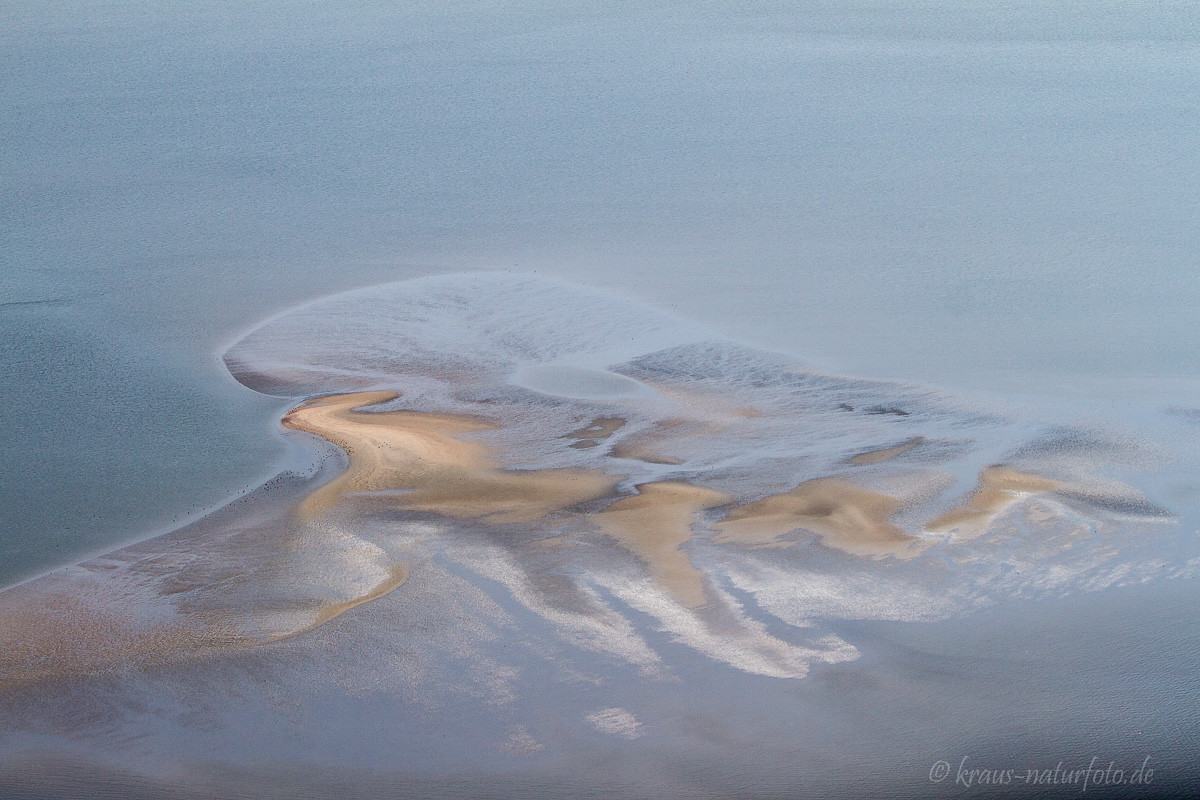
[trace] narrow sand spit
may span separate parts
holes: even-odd
[[[914,449],[925,441],[924,436],[917,436],[893,447],[883,449],[867,451],[856,455],[848,459],[848,463],[858,466],[872,465],[888,461]]]
[[[1028,495],[1052,492],[1064,487],[1064,483],[1000,466],[992,466],[981,471],[978,484],[961,508],[955,509],[937,517],[926,524],[925,529],[931,532],[953,532],[958,539],[973,539],[985,533],[993,520],[1013,503]]]
[[[615,502],[593,517],[603,531],[611,536],[624,548],[637,556],[647,564],[653,577],[677,600],[686,607],[695,608],[707,603],[707,576],[693,565],[681,546],[692,537],[692,524],[698,511],[726,504],[731,499],[722,493],[680,482],[660,482],[637,486],[638,494]]]
[[[298,509],[303,517],[312,519],[349,494],[408,510],[434,513],[458,519],[484,518],[491,522],[528,522],[612,493],[620,479],[597,470],[571,468],[524,471],[501,470],[482,443],[459,439],[461,435],[495,428],[494,424],[473,418],[407,411],[366,412],[359,409],[396,398],[392,392],[366,392],[331,396],[304,403],[284,416],[285,426],[319,435],[346,451],[351,463],[346,472],[305,499]]]
[[[346,601],[329,603],[319,608],[313,615],[311,624],[265,638],[264,643],[280,641],[307,632],[323,625],[355,607],[381,598],[398,588],[407,580],[409,572],[408,564],[399,563],[390,568],[386,579],[364,594]]]

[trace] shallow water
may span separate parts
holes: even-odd
[[[826,375],[906,381],[926,413],[906,427],[898,415],[867,415],[806,454],[828,462],[914,435],[972,439],[973,453],[946,450],[943,465],[965,491],[985,464],[1037,440],[1024,456],[1072,473],[1103,451],[1101,473],[1177,519],[1133,547],[1177,570],[1195,555],[1200,390],[1197,154],[1188,99],[1200,91],[1195,6],[934,3],[911,9],[872,2],[805,7],[555,4],[314,8],[0,1],[0,381],[0,586],[178,527],[307,458],[284,441],[277,422],[292,402],[256,394],[231,379],[220,355],[267,316],[337,292],[421,276],[480,270],[556,278],[676,315],[667,327],[781,353]],[[1195,670],[1190,580],[1108,589],[1114,574],[1064,577],[1065,607],[1010,576],[994,576],[984,623],[828,623],[861,657],[830,669],[829,686],[852,680],[899,685],[888,719],[909,715],[932,669],[961,708],[946,729],[992,754],[1017,750],[1032,726],[1041,733],[1036,755],[1091,749],[1087,731],[1102,726],[1113,753],[1137,739],[1125,723],[1139,706],[1179,787],[1196,716],[1179,703]],[[627,394],[630,384],[598,373],[649,346],[617,348],[501,376],[503,383],[576,399]],[[1113,647],[1087,651],[1096,692],[1066,675],[1077,646],[1057,637],[1077,625],[1103,636],[1102,620],[1117,610],[1129,616]],[[1011,685],[1029,668],[1002,656],[1030,639],[1047,680],[999,727],[980,724],[1012,701],[990,685]],[[874,766],[883,736],[837,756],[832,785],[884,789],[891,766]],[[555,301],[542,316],[515,298],[530,337],[544,343],[603,314]],[[154,774],[104,732],[91,732],[74,759]],[[181,729],[167,726],[151,753],[220,759],[252,736],[214,734],[205,751],[174,750]],[[944,674],[909,650],[951,628],[966,637]],[[670,651],[735,698],[768,684],[713,678],[708,658]],[[814,579],[798,615],[820,600],[844,618],[833,587]],[[721,790],[770,785],[728,763]],[[347,767],[354,785],[384,761],[383,746]],[[977,682],[961,653],[983,651],[994,672]],[[539,765],[519,791],[542,792],[558,769]],[[1025,586],[1030,605],[1004,606],[1009,586]],[[835,705],[817,720],[873,718]],[[281,758],[317,744],[306,741],[257,754]],[[661,787],[654,763],[631,783]],[[896,797],[926,790],[919,778],[897,784]],[[1034,723],[1045,706],[1082,709]],[[387,739],[432,759],[440,749]],[[471,715],[474,701],[463,701],[446,728]],[[849,760],[867,771],[862,785],[844,772]],[[61,755],[64,739],[29,736]],[[1150,652],[1154,669],[1133,666],[1134,655]],[[598,696],[589,714],[623,703]],[[696,767],[682,755],[663,774]],[[671,360],[638,367],[661,376]],[[487,730],[522,738],[500,720]],[[746,581],[724,589],[743,601]],[[347,733],[347,754],[366,742]],[[848,721],[843,745],[862,728]]]
[[[1003,797],[1079,797],[1079,788],[969,788],[928,781],[935,761],[1038,769],[1077,768],[1095,756],[1129,769],[1151,756],[1156,777],[1143,796],[1195,797],[1194,719],[1176,698],[1196,693],[1195,629],[1150,620],[1177,619],[1194,603],[1195,584],[1168,583],[1070,600],[1009,604],[953,622],[863,624],[852,631],[857,640],[872,642],[859,662],[823,670],[781,692],[773,680],[704,670],[681,672],[681,683],[646,686],[627,675],[620,689],[580,686],[563,696],[535,680],[529,690],[542,693],[541,710],[559,704],[585,713],[618,705],[633,711],[642,722],[641,736],[631,740],[586,726],[549,744],[556,752],[527,754],[482,772],[444,767],[446,733],[458,752],[484,760],[504,757],[461,741],[466,720],[479,720],[475,705],[447,702],[432,710],[370,695],[368,702],[348,702],[316,681],[304,685],[299,709],[246,708],[240,724],[254,727],[253,747],[216,765],[174,766],[184,739],[158,727],[142,731],[155,760],[138,769],[107,766],[103,752],[81,750],[45,766],[27,754],[20,770],[5,770],[0,785],[10,797],[259,797],[646,797],[961,797],[977,792]],[[1092,787],[1085,796],[1128,797],[1128,787]],[[507,737],[510,719],[492,723],[490,713],[476,723]],[[214,757],[224,749],[207,736],[199,746]],[[320,767],[297,760],[300,751]],[[410,771],[407,759],[424,762]],[[288,760],[272,769],[272,757]]]

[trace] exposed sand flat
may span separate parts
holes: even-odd
[[[76,676],[104,674],[116,670],[159,665],[179,657],[239,643],[236,627],[223,617],[209,616],[187,619],[174,616],[168,604],[154,601],[149,592],[126,592],[106,575],[74,573],[64,579],[53,575],[5,592],[0,607],[0,691],[30,683]]]
[[[897,498],[861,487],[839,478],[821,478],[804,482],[789,492],[771,496],[733,509],[723,521],[714,526],[718,533],[714,541],[759,545],[778,544],[778,537],[801,528],[816,533],[825,545],[856,555],[912,557],[924,549],[921,539],[908,534],[890,522],[890,518],[904,507],[904,503]]]
[[[651,573],[673,597],[686,607],[695,608],[710,602],[705,587],[708,578],[697,569],[680,546],[692,537],[691,527],[697,512],[728,503],[730,498],[723,493],[680,482],[670,481],[638,485],[638,495],[617,501],[594,516],[602,531],[616,539],[622,547],[639,557],[649,566]]]
[[[268,642],[279,641],[314,629],[334,619],[355,607],[385,596],[403,584],[408,576],[408,567],[404,564],[397,564],[389,570],[388,578],[381,582],[366,594],[346,601],[327,604],[318,608],[314,615],[312,624],[304,627],[268,638]]]
[[[875,464],[885,462],[914,449],[925,441],[924,436],[918,436],[891,448],[863,452],[848,459],[848,463],[859,466]]]
[[[98,675],[163,665],[222,650],[282,640],[314,629],[361,604],[382,597],[403,584],[408,569],[398,562],[381,572],[379,581],[361,573],[344,580],[340,565],[322,557],[317,565],[294,553],[295,541],[266,529],[250,531],[244,539],[254,539],[258,546],[237,538],[195,543],[194,552],[183,558],[139,557],[143,544],[19,586],[0,594],[0,690],[34,682],[77,676]],[[365,578],[359,595],[354,587]]]
[[[620,479],[600,471],[569,468],[535,471],[501,470],[483,444],[457,438],[462,434],[492,429],[495,425],[473,418],[410,411],[364,412],[363,407],[394,399],[398,395],[390,392],[368,392],[332,396],[304,403],[284,416],[285,426],[319,435],[348,452],[350,465],[346,472],[305,499],[298,508],[302,516],[310,519],[336,504],[344,495],[366,495],[374,502],[462,519],[485,518],[493,522],[527,522],[611,493]]]
[[[985,532],[992,520],[1024,495],[1039,494],[1055,491],[1064,487],[1063,483],[1001,466],[992,466],[981,471],[978,484],[966,500],[964,506],[941,515],[925,524],[925,530],[933,532],[954,532],[958,538],[967,539],[975,538]]]
[[[45,796],[37,782],[5,779],[47,753],[66,777],[60,796],[336,796],[499,796],[714,796],[730,785],[781,797],[796,793],[798,735],[818,772],[831,752],[852,768],[870,756],[857,722],[894,711],[900,721],[871,740],[892,773],[914,758],[888,756],[915,702],[928,697],[927,665],[945,662],[980,616],[937,629],[928,626],[1019,596],[1024,602],[1200,574],[1200,539],[1184,550],[1191,527],[1150,525],[1138,487],[1115,484],[1110,473],[1158,463],[1117,437],[1043,420],[915,387],[808,372],[786,357],[716,340],[633,353],[624,340],[675,324],[617,315],[558,294],[490,293],[510,278],[489,274],[447,282],[440,276],[402,305],[376,290],[307,306],[281,329],[271,321],[243,362],[266,387],[292,392],[286,425],[295,446],[288,470],[184,527],[0,594],[0,795]],[[999,469],[978,473],[1000,453],[1017,469],[1071,482],[1049,495],[1022,497],[1045,480]],[[1183,505],[1193,494],[1186,469],[1171,468],[1152,490]],[[922,524],[952,510],[986,536],[923,533]],[[982,735],[1008,701],[983,698],[968,736]],[[93,762],[134,777],[79,783],[79,763]],[[973,662],[957,659],[962,681],[937,681],[952,693],[982,685]],[[1190,596],[1142,595],[1149,613]],[[605,364],[628,352],[614,372],[565,366]],[[1008,497],[1020,498],[994,520],[985,511]],[[914,759],[955,747],[917,743]],[[672,468],[614,456],[618,453],[685,465]],[[690,767],[697,757],[717,764],[699,775]],[[642,760],[615,777],[608,764]],[[264,763],[250,791],[238,783]],[[1012,609],[1000,607],[989,618],[1005,623]]]
[[[596,418],[586,426],[566,434],[567,438],[584,439],[603,439],[610,436],[626,424],[626,419],[619,417],[602,417]]]

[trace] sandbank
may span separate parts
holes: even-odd
[[[350,463],[347,471],[305,499],[297,509],[304,518],[313,518],[349,496],[408,510],[432,513],[459,519],[485,519],[491,522],[528,522],[611,493],[620,479],[598,470],[567,468],[530,471],[502,470],[483,443],[461,439],[462,435],[496,428],[493,423],[469,417],[409,411],[365,412],[360,408],[396,399],[392,392],[367,392],[331,396],[303,403],[283,417],[285,426],[318,435],[346,451]]]
[[[905,532],[890,522],[891,517],[903,508],[904,503],[897,498],[861,487],[839,478],[820,478],[805,482],[788,492],[767,497],[731,510],[724,520],[714,526],[718,533],[713,541],[764,546],[784,544],[778,538],[800,528],[817,534],[823,544],[855,555],[912,557],[923,549],[921,540]]]
[[[694,609],[709,602],[706,590],[707,576],[693,565],[681,546],[692,537],[692,524],[697,512],[729,503],[730,498],[723,493],[680,482],[667,481],[639,485],[637,495],[614,502],[593,517],[603,531],[647,564],[652,574],[670,594],[684,606]]]
[[[848,463],[859,466],[876,464],[885,462],[914,449],[925,441],[924,436],[917,436],[898,445],[889,448],[862,452],[849,458]]]
[[[990,466],[981,471],[977,486],[967,498],[963,506],[945,513],[926,523],[925,530],[932,532],[953,532],[958,538],[967,539],[975,538],[985,532],[990,522],[1017,500],[1026,495],[1047,493],[1063,488],[1063,483],[1002,466]]]

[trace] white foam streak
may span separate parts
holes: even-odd
[[[612,655],[638,667],[645,674],[657,674],[661,668],[661,659],[636,632],[630,622],[607,607],[594,592],[587,592],[593,608],[590,613],[572,613],[549,603],[532,585],[525,570],[504,549],[480,544],[464,544],[454,548],[453,558],[479,575],[503,585],[517,602],[555,627],[566,641],[583,649]]]
[[[822,646],[800,647],[788,644],[768,634],[762,624],[739,613],[736,623],[710,624],[698,613],[681,605],[652,583],[614,576],[600,576],[599,581],[605,588],[632,608],[659,621],[662,630],[671,634],[674,639],[713,659],[748,673],[779,678],[803,678],[815,662],[834,663],[855,659],[858,655],[856,649],[839,639],[821,638]],[[721,601],[736,607],[731,598],[724,594]]]

